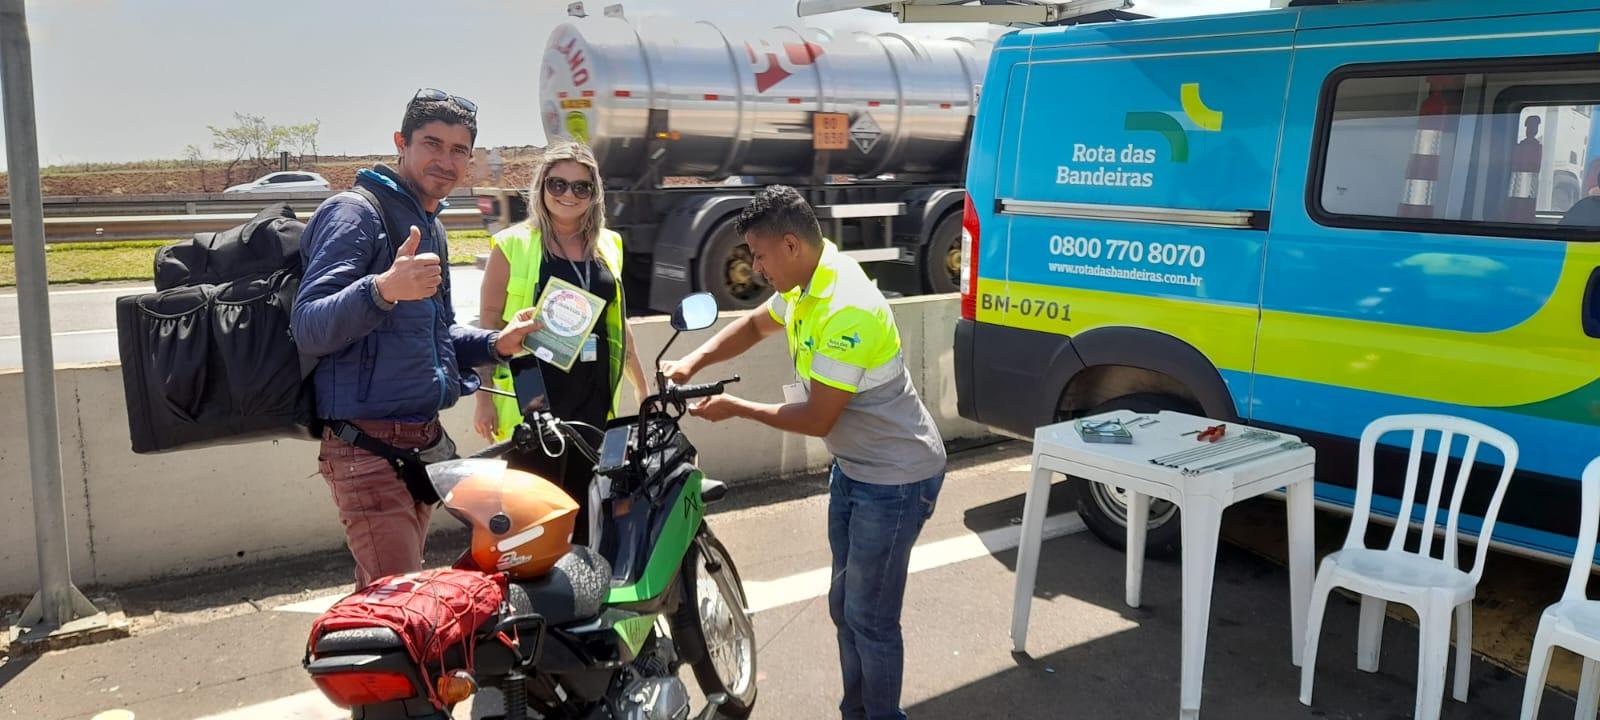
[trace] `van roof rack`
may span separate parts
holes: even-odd
[[[983,22],[1005,25],[1049,26],[1137,19],[1148,17],[1126,11],[1133,6],[1132,0],[1068,0],[1064,2],[1050,2],[1037,0],[935,0],[797,0],[797,14],[802,17],[855,9],[864,9],[892,13],[900,23],[939,22]]]

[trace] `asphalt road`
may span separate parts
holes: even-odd
[[[117,297],[153,292],[151,284],[107,284],[62,286],[51,291],[50,308],[54,362],[58,366],[118,361],[115,309]],[[19,309],[15,290],[0,293],[0,371],[22,369]],[[470,321],[476,318],[482,272],[470,266],[459,266],[451,268],[452,294],[459,320]]]
[[[1101,718],[1169,720],[1178,712],[1181,578],[1176,560],[1148,561],[1141,609],[1123,605],[1123,556],[1080,530],[1066,480],[1055,485],[1035,594],[1027,654],[1012,654],[1009,640],[1017,528],[1028,465],[1027,445],[1008,442],[956,455],[936,511],[919,541],[905,603],[907,659],[903,704],[915,720],[990,718]],[[349,716],[324,701],[298,665],[314,615],[349,587],[351,567],[346,553],[332,549],[320,556],[116,591],[136,626],[133,638],[30,657],[0,659],[0,716],[46,720],[88,720],[112,710],[126,710],[121,719],[328,720]],[[1354,668],[1358,604],[1336,595],[1328,609],[1312,708],[1298,703],[1299,670],[1291,665],[1287,573],[1280,565],[1234,545],[1223,545],[1216,571],[1202,716],[1219,720],[1388,719],[1409,717],[1414,702],[1417,631],[1412,624],[1392,619],[1386,626],[1381,671],[1370,675]],[[827,613],[826,479],[816,476],[734,489],[709,520],[736,560],[749,592],[757,632],[759,700],[754,718],[836,718],[839,682],[835,632]],[[1445,702],[1444,720],[1517,717],[1523,678],[1480,658],[1474,662],[1470,703]],[[431,543],[431,561],[446,564],[460,548],[463,536],[446,534]],[[1571,718],[1570,698],[1549,692],[1541,718]],[[1253,513],[1281,526],[1284,507],[1275,500],[1256,500]],[[1335,535],[1347,520],[1324,512],[1318,522]]]

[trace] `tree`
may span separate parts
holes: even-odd
[[[237,125],[225,129],[207,125],[213,137],[212,147],[232,157],[225,170],[227,183],[232,184],[234,180],[233,171],[242,162],[249,160],[257,174],[269,169],[290,136],[288,129],[282,126],[269,125],[262,116],[236,112],[234,115]]]
[[[212,147],[228,158],[225,172],[227,184],[234,184],[234,171],[242,162],[251,168],[254,176],[273,169],[281,152],[290,152],[299,155],[299,167],[305,167],[308,154],[314,159],[318,153],[317,136],[320,130],[320,119],[308,123],[284,126],[269,124],[262,116],[235,112],[236,125],[225,128],[207,125],[212,135]]]
[[[210,192],[211,189],[207,181],[206,166],[209,161],[205,158],[203,150],[197,145],[191,144],[184,148],[184,161],[199,174],[199,184],[202,192]]]
[[[286,140],[285,144],[287,148],[299,156],[299,167],[304,168],[306,164],[306,157],[310,155],[314,164],[318,154],[317,137],[320,127],[320,120],[314,120],[308,123],[285,127]]]
[[[233,115],[238,123],[235,127],[223,128],[207,125],[213,137],[213,148],[231,157],[225,169],[226,184],[234,184],[234,169],[248,157],[256,145],[259,137],[265,134],[267,127],[263,117],[237,113]]]

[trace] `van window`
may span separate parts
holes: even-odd
[[[1401,222],[1423,231],[1534,237],[1573,236],[1574,228],[1600,229],[1600,143],[1595,110],[1600,104],[1600,65],[1541,67],[1524,65],[1517,70],[1476,72],[1404,71],[1402,67],[1335,74],[1319,124],[1321,155],[1313,180],[1313,215],[1331,225],[1392,227]]]

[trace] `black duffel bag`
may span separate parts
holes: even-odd
[[[266,207],[251,221],[221,232],[197,233],[193,239],[159,248],[155,257],[156,292],[117,299],[117,325],[132,450],[147,453],[231,444],[271,437],[311,438],[318,432],[310,376],[317,360],[300,355],[290,333],[290,316],[303,272],[298,246],[305,227],[286,203]]]

